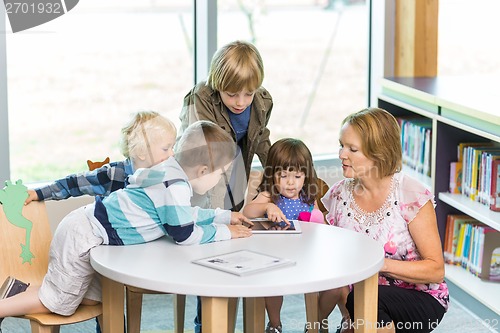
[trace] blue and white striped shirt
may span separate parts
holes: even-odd
[[[191,207],[192,188],[185,173],[175,159],[172,157],[150,168],[139,169],[128,178],[129,184],[124,188],[113,192],[105,198],[97,197],[95,204],[90,205],[87,215],[104,240],[104,244],[117,245],[137,244],[151,241],[166,235],[171,236],[177,243],[182,245],[197,244],[230,239],[231,235],[227,226],[230,222],[230,211],[218,209],[202,209],[198,207]]]

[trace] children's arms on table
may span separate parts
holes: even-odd
[[[255,218],[262,217],[266,215],[268,219],[275,222],[279,222],[284,221],[289,225],[291,224],[281,210],[275,204],[270,201],[270,194],[267,192],[261,192],[254,200],[245,206],[243,210],[243,214],[249,218]]]
[[[230,224],[233,225],[244,225],[248,227],[249,226],[253,226],[253,222],[250,221],[243,213],[239,212],[231,212],[231,219]]]
[[[249,228],[243,225],[229,225],[228,227],[231,233],[231,237],[232,239],[237,238],[241,238],[250,237],[252,234],[251,228]]]

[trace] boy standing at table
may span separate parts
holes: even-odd
[[[230,135],[237,144],[239,149],[238,156],[232,168],[229,191],[226,190],[226,184],[220,183],[208,197],[195,198],[194,202],[203,206],[220,207],[227,207],[234,211],[238,211],[242,208],[245,191],[252,161],[255,154],[259,157],[261,164],[265,165],[269,149],[271,145],[269,137],[270,132],[267,127],[273,106],[273,101],[271,95],[262,85],[264,77],[264,67],[260,53],[253,44],[241,40],[229,43],[217,50],[212,59],[207,81],[202,81],[195,85],[184,98],[183,108],[180,115],[181,125],[181,133],[193,122],[199,120],[208,120],[214,122]]]

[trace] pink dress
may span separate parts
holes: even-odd
[[[420,256],[408,228],[408,224],[413,220],[423,205],[428,201],[434,202],[434,197],[431,192],[416,180],[400,172],[393,176],[390,194],[383,205],[377,211],[368,213],[357,206],[352,193],[354,183],[353,179],[344,179],[333,185],[321,200],[329,211],[326,217],[328,223],[332,225],[363,233],[377,241],[384,247],[385,257],[397,260],[410,261],[420,260]],[[439,301],[446,310],[448,308],[449,296],[446,282],[426,284],[415,284],[392,278],[379,274],[379,285],[390,285],[408,289],[414,289],[428,293]]]

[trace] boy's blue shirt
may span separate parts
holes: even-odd
[[[226,108],[232,126],[235,132],[236,138],[236,142],[241,148],[242,144],[241,141],[247,134],[250,120],[251,106],[250,104],[242,113],[236,114],[228,110],[227,106]]]

